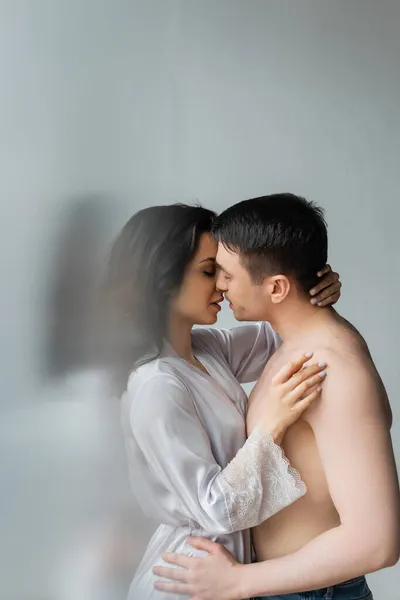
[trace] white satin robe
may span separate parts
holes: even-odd
[[[305,493],[305,485],[269,435],[258,426],[246,441],[245,424],[247,397],[240,384],[257,380],[267,360],[280,344],[279,338],[268,323],[256,323],[223,330],[204,328],[193,329],[193,353],[208,371],[209,376],[177,356],[168,344],[160,357],[140,367],[131,374],[122,403],[122,423],[133,491],[145,514],[159,521],[160,525],[151,540],[130,587],[129,600],[184,600],[184,596],[163,593],[153,589],[155,578],[151,567],[164,564],[160,556],[164,551],[199,554],[185,542],[189,535],[203,536],[223,544],[242,563],[250,563],[252,556],[250,529],[295,501]]]

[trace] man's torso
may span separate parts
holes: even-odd
[[[281,446],[292,466],[299,471],[307,487],[307,494],[302,498],[253,529],[252,533],[257,562],[285,555],[296,551],[317,536],[328,530],[340,525],[340,519],[330,495],[322,463],[319,454],[314,434],[306,414],[288,429]],[[349,352],[363,368],[371,369],[372,374],[378,377],[363,338],[346,322],[337,317],[328,322],[328,326],[309,338],[300,341],[302,347],[284,343],[268,363],[261,378],[266,386],[281,367],[304,351],[313,350],[317,360],[324,359],[324,350],[339,352]],[[264,398],[253,394],[250,398],[247,419],[247,434],[249,435],[263,413]],[[340,377],[340,373],[330,370],[328,363],[327,372],[329,377]],[[332,440],[332,444],[340,443],[340,440]]]

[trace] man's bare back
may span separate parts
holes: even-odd
[[[318,418],[313,422],[313,415],[318,409],[318,405],[308,410],[286,433],[282,446],[292,466],[298,470],[307,486],[307,495],[255,528],[252,532],[257,561],[279,557],[294,552],[319,535],[340,525],[340,519],[330,494],[323,465],[319,453],[313,427],[318,427]],[[311,330],[300,333],[283,344],[266,366],[262,376],[250,396],[247,420],[247,430],[249,435],[263,410],[263,394],[257,395],[256,391],[261,384],[265,387],[282,365],[294,358],[304,348],[314,351],[316,359],[327,361],[327,376],[331,390],[328,398],[324,399],[324,391],[318,403],[332,400],[332,387],[340,381],[342,365],[345,360],[347,367],[355,372],[364,371],[371,380],[371,384],[378,387],[384,413],[390,427],[391,415],[386,393],[363,338],[352,326],[333,311],[326,309],[323,314],[317,314]],[[336,444],[340,444],[340,439],[331,439],[332,452]]]

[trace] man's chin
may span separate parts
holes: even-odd
[[[256,319],[250,315],[244,310],[240,309],[231,309],[234,317],[236,321],[243,322],[248,322],[257,321],[260,319]]]
[[[245,316],[242,312],[233,310],[233,314],[234,318],[238,321],[245,321],[247,320]]]

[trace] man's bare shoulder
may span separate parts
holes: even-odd
[[[348,321],[342,317],[336,314],[333,318],[329,319],[325,327],[322,327],[315,340],[315,350],[318,355],[322,352],[329,354],[329,356],[335,363],[345,363],[349,360],[351,364],[363,362],[367,368],[371,362],[373,366],[372,359],[366,341],[358,330]]]
[[[359,378],[360,382],[364,380],[374,379],[378,374],[365,340],[359,331],[348,321],[336,314],[333,318],[329,320],[326,326],[322,328],[314,340],[313,348],[315,356],[318,360],[325,360],[328,364],[328,373],[334,373],[337,379],[345,382],[348,376],[353,381]]]
[[[391,413],[388,398],[382,381],[370,354],[367,344],[361,334],[347,321],[341,319],[338,323],[328,329],[321,340],[321,344],[317,344],[315,350],[315,357],[319,360],[327,361],[327,376],[323,386],[321,398],[308,412],[307,417],[311,418],[324,415],[329,416],[338,411],[345,411],[348,415],[362,411],[366,411],[378,417],[383,416],[391,425]]]

